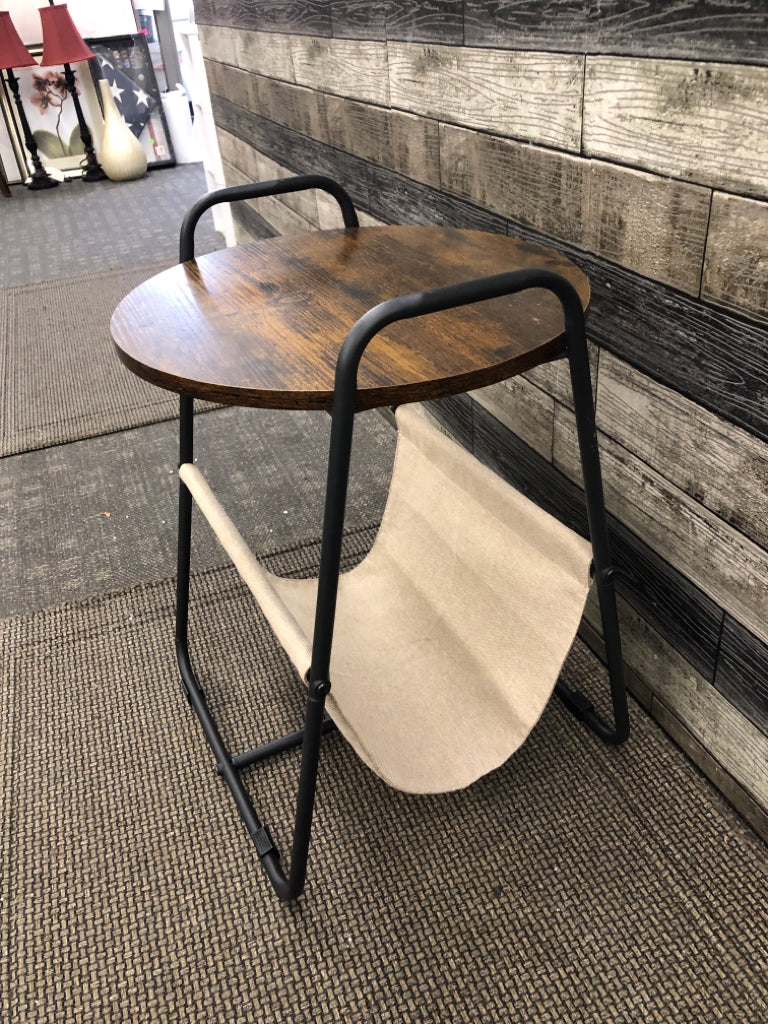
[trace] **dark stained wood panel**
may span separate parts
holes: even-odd
[[[676,0],[672,2],[640,2],[636,0],[465,0],[465,40],[467,45],[552,50],[569,50],[579,52],[690,59],[705,59],[728,62],[768,64],[768,11],[764,0]]]
[[[352,38],[374,40],[386,40],[386,0],[330,0],[332,33],[335,38]]]
[[[728,615],[723,631],[720,657],[714,682],[715,688],[745,715],[762,732],[768,735],[768,647]]]
[[[464,25],[463,0],[386,0],[386,23],[387,39],[412,42],[429,42],[460,46],[464,41]]]
[[[229,404],[271,408],[329,409],[333,406],[336,360],[346,335],[360,317],[386,299],[462,283],[506,271],[540,268],[562,275],[572,283],[585,307],[589,297],[589,284],[573,264],[544,249],[500,235],[431,227],[381,227],[301,233],[223,250],[174,267],[138,286],[118,305],[110,327],[120,358],[138,376],[168,390]],[[564,348],[563,319],[559,301],[545,289],[530,288],[515,294],[419,317],[417,328],[408,317],[381,330],[367,347],[357,375],[356,407],[360,409],[417,401],[470,390],[514,375],[553,357]]]
[[[230,27],[255,31],[266,31],[331,37],[332,32],[331,11],[326,0],[194,0],[194,7],[197,21],[202,24],[225,25]]]

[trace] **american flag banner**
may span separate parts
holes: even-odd
[[[102,77],[109,83],[118,110],[134,134],[139,137],[157,104],[156,100],[137,83],[117,67],[101,53],[96,52],[96,56],[99,63]]]

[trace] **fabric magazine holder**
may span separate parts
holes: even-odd
[[[192,460],[192,399],[181,396],[179,567],[177,590],[177,650],[184,690],[196,713],[269,878],[281,899],[294,899],[304,890],[321,736],[337,726],[364,761],[390,785],[410,792],[429,793],[461,788],[502,764],[527,737],[555,689],[571,710],[606,742],[618,744],[628,737],[629,722],[605,514],[582,304],[572,284],[551,271],[524,269],[384,301],[359,319],[348,333],[337,359],[320,568],[317,580],[287,580],[267,572],[254,556]],[[388,324],[536,287],[551,290],[562,305],[591,540],[584,540],[519,493],[441,432],[418,407],[402,406],[396,412],[398,443],[386,510],[373,549],[355,569],[340,574],[344,513],[354,424],[357,369],[368,342]],[[191,665],[187,637],[192,500],[202,512],[256,599],[308,692],[304,728],[234,757],[227,749]],[[302,750],[291,861],[287,874],[239,776],[244,768],[299,744]],[[575,635],[592,581],[598,590],[614,720],[611,728],[585,697],[557,680]],[[351,201],[335,182],[318,176],[225,188],[204,197],[190,211],[181,230],[181,261],[193,258],[194,226],[213,203],[315,188],[325,189],[339,201],[347,228],[358,224]]]

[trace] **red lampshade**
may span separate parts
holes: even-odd
[[[10,13],[0,10],[0,68],[4,69],[31,66],[37,63],[22,42],[11,19]]]
[[[66,3],[39,9],[43,33],[43,52],[40,65],[47,67],[86,60],[95,56],[86,44],[75,26],[70,15]]]

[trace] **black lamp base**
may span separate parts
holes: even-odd
[[[25,186],[32,191],[41,190],[53,188],[59,186],[59,181],[51,177],[44,171],[40,174],[36,171],[25,181]]]
[[[82,181],[91,182],[106,180],[107,176],[99,164],[86,166],[83,170],[82,177]]]

